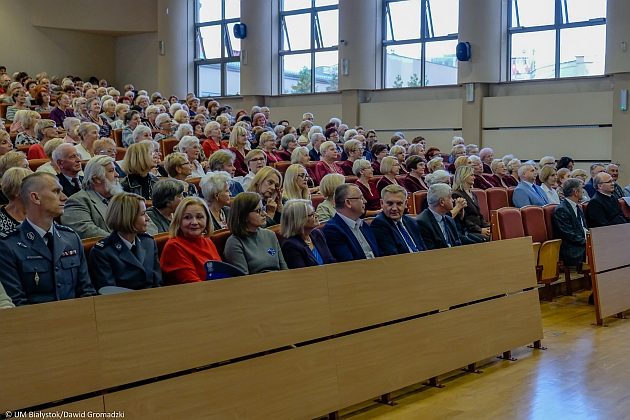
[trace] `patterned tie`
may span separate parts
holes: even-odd
[[[401,220],[396,223],[398,229],[411,252],[418,252],[418,249],[413,240],[410,236]]]
[[[73,178],[72,181],[73,186],[78,190],[80,190],[81,189],[78,178]]]

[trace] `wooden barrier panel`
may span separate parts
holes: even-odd
[[[625,265],[630,264],[630,254],[627,247],[630,230],[630,224],[622,224],[620,225],[614,225],[595,228],[590,229],[592,246],[594,251],[594,261],[597,272],[605,271]]]
[[[104,399],[101,395],[97,397],[95,397],[71,403],[44,410],[41,411],[46,412],[60,412],[64,411],[72,413],[83,412],[83,411],[87,412],[100,413],[105,412]]]

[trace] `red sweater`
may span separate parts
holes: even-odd
[[[164,284],[168,285],[188,283],[192,282],[205,281],[206,277],[205,263],[210,260],[217,261],[222,261],[214,243],[208,237],[203,237],[192,239],[179,236],[174,238],[170,238],[165,245],[160,260]]]
[[[33,145],[28,149],[28,153],[27,157],[29,160],[34,159],[46,159],[47,157],[41,144],[38,143]]]

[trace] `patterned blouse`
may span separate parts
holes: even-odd
[[[17,221],[11,216],[7,212],[5,206],[1,206],[0,209],[0,232],[6,234],[16,229],[21,223]]]

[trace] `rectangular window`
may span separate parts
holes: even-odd
[[[338,40],[339,36],[338,25],[338,0],[280,0],[280,63],[281,93],[287,94],[338,91]]]
[[[606,0],[510,0],[510,8],[508,29],[510,50],[510,80],[528,80],[599,75],[603,74],[605,61],[606,13]]]
[[[424,86],[457,84],[457,63],[455,52],[457,41],[459,6],[459,0],[384,0],[383,27],[385,32],[383,38],[384,74],[383,87],[388,88],[417,87]]]
[[[240,94],[240,40],[234,36],[233,29],[240,19],[240,0],[195,0],[195,7],[195,74],[196,92],[199,97],[227,96]]]

